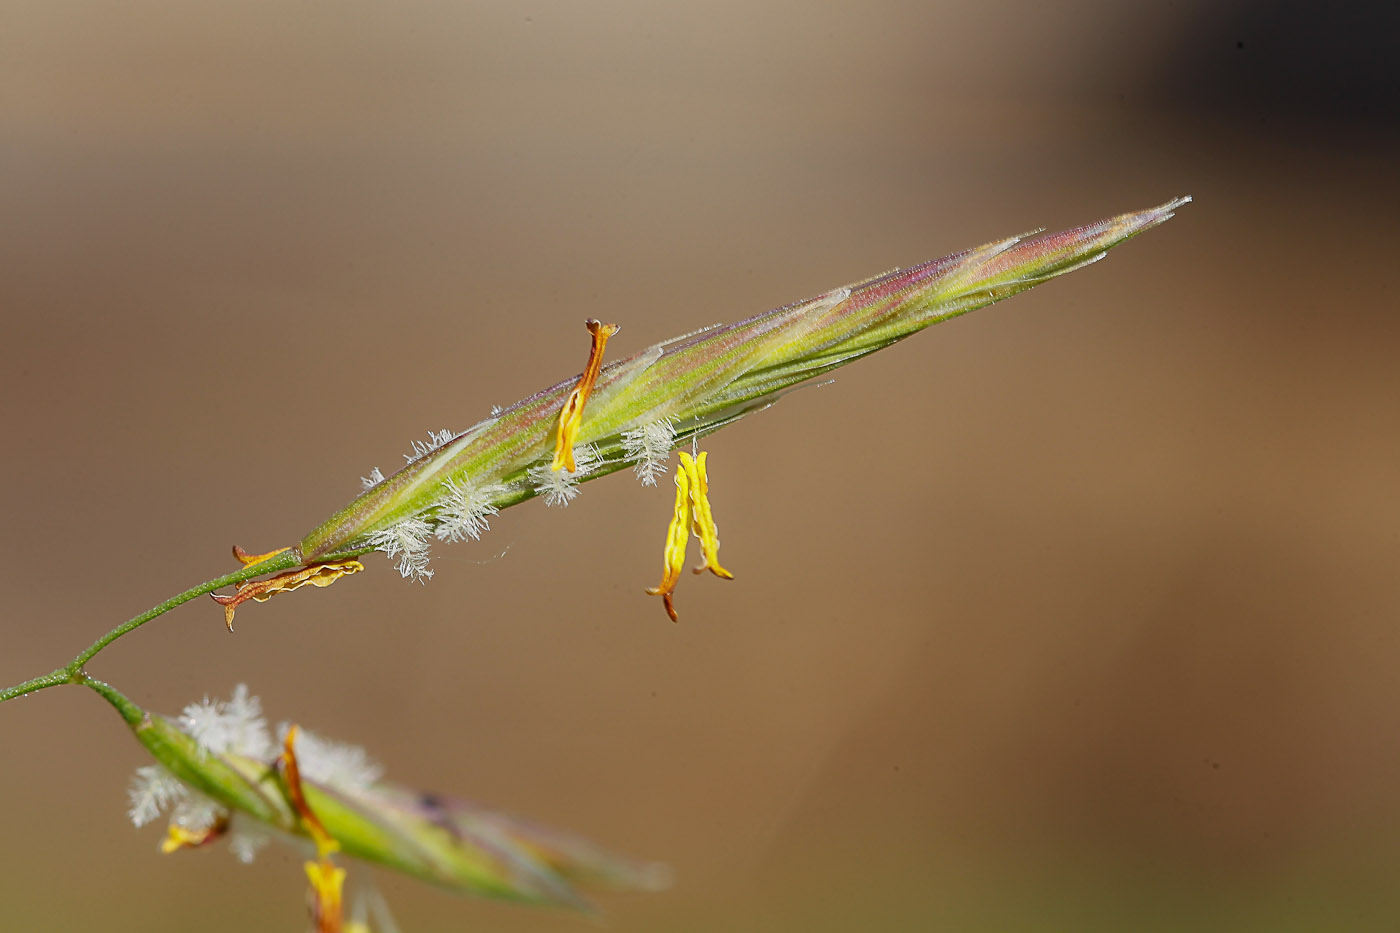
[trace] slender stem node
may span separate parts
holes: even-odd
[[[301,559],[294,549],[288,549],[271,555],[267,559],[205,582],[174,596],[117,626],[92,643],[63,667],[0,691],[0,703],[47,688],[71,683],[89,686],[105,697],[125,716],[136,707],[109,686],[88,676],[85,669],[87,663],[115,640],[192,599],[264,574],[279,572],[298,565]],[[367,548],[354,553],[363,554]]]

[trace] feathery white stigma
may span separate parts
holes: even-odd
[[[379,467],[375,466],[371,471],[368,476],[361,477],[361,483],[364,491],[368,491],[383,482],[385,478]]]
[[[528,476],[537,494],[543,497],[547,506],[567,506],[579,493],[576,484],[580,478],[592,471],[601,461],[601,455],[593,445],[577,445],[573,450],[576,469],[572,471],[562,469],[553,471],[548,461],[528,469]]]
[[[427,431],[429,439],[427,442],[416,440],[412,441],[412,449],[409,453],[404,455],[406,462],[412,463],[441,448],[453,440],[458,435],[450,430],[444,429],[440,431]]]
[[[130,819],[139,828],[169,811],[171,825],[193,834],[227,831],[231,851],[240,862],[251,863],[256,853],[271,837],[270,831],[241,814],[235,814],[215,800],[179,780],[161,765],[146,765],[135,770],[128,788]],[[262,715],[260,701],[240,683],[228,701],[205,699],[187,706],[175,724],[211,754],[228,754],[269,762],[276,758],[269,725]],[[346,794],[367,791],[380,779],[384,770],[359,747],[322,738],[305,730],[298,730],[297,757],[304,776]],[[278,735],[285,739],[286,724],[279,726]]]
[[[229,834],[229,848],[232,855],[242,864],[251,864],[255,859],[257,852],[271,840],[270,834],[247,818],[240,815],[234,815],[232,819],[234,828]]]
[[[186,706],[178,720],[178,727],[192,738],[206,751],[216,754],[233,753],[260,760],[272,758],[274,752],[267,724],[262,716],[259,698],[250,694],[245,684],[238,684],[228,702],[205,698],[199,702]]]
[[[450,542],[459,542],[469,539],[478,541],[482,533],[489,530],[488,517],[498,514],[498,510],[492,503],[492,497],[502,491],[499,486],[478,487],[466,478],[459,480],[446,480],[443,485],[445,496],[440,500],[439,523],[436,532],[437,538]]]
[[[397,569],[404,578],[415,578],[424,582],[432,577],[433,571],[428,569],[430,544],[429,539],[433,530],[431,525],[421,518],[411,517],[372,533],[366,538],[374,549],[384,552],[390,560],[398,559]]]
[[[228,701],[212,700],[207,697],[198,702],[187,705],[175,724],[196,742],[204,752],[212,754],[230,753],[258,760],[270,760],[274,754],[268,724],[262,716],[259,698],[250,694],[246,685],[238,684]],[[209,798],[188,787],[162,767],[152,765],[137,768],[129,788],[130,808],[127,814],[138,827],[150,822],[168,809],[172,809],[172,821],[183,828],[195,832],[205,831],[229,815],[227,810]]]
[[[626,459],[635,460],[634,473],[643,485],[654,486],[658,477],[669,474],[668,464],[669,456],[674,446],[676,434],[674,424],[668,419],[662,419],[622,433],[622,440]]]
[[[171,818],[173,823],[191,832],[198,833],[207,831],[223,820],[229,818],[229,811],[211,799],[195,791],[187,789],[185,797],[175,805]]]
[[[323,738],[303,728],[299,728],[296,740],[296,757],[303,777],[343,792],[353,793],[367,791],[383,776],[383,768],[371,759],[362,747]],[[283,723],[278,726],[278,733],[284,741],[289,724]]]
[[[184,798],[186,792],[185,785],[158,764],[139,767],[132,776],[128,790],[130,805],[127,814],[135,826],[140,827],[155,820],[170,806]]]

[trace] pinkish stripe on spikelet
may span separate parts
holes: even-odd
[[[582,480],[631,466],[621,432],[664,421],[675,428],[676,444],[714,430],[770,403],[781,391],[907,337],[932,324],[984,306],[1100,259],[1109,248],[1170,218],[1187,197],[1146,210],[1124,214],[1062,232],[1010,238],[892,272],[730,324],[712,327],[657,345],[603,368],[583,421],[577,443],[596,447],[601,459]],[[449,482],[468,482],[497,491],[490,505],[500,509],[539,493],[531,475],[548,456],[558,411],[576,382],[577,376],[528,397],[428,453],[369,490],[306,537],[299,548],[307,562],[362,547],[366,536],[408,519],[420,518],[435,526]]]

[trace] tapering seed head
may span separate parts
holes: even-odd
[[[645,890],[664,886],[665,868],[615,857],[574,836],[551,831],[441,795],[420,793],[383,781],[383,769],[362,749],[299,730],[295,755],[307,804],[345,854],[393,868],[436,885],[485,896],[580,907],[586,904],[576,885]],[[167,813],[172,817],[166,851],[228,839],[235,856],[246,862],[271,837],[305,836],[307,830],[288,796],[277,767],[277,749],[257,698],[240,685],[228,701],[206,699],[188,706],[177,720],[149,713],[132,726],[136,736],[158,761],[138,769],[129,786],[129,816],[140,827]],[[277,730],[285,739],[288,725]]]
[[[407,577],[426,578],[426,541],[434,533],[450,541],[476,537],[483,528],[462,520],[458,491],[464,488],[485,491],[472,507],[483,515],[540,494],[550,504],[565,505],[578,494],[577,483],[631,465],[644,483],[655,483],[664,452],[771,405],[786,389],[879,350],[926,327],[992,303],[1098,260],[1108,249],[1170,218],[1187,197],[1143,211],[1128,213],[1060,233],[1011,238],[882,275],[728,325],[711,327],[662,343],[593,371],[596,358],[583,376],[597,375],[584,413],[571,429],[576,471],[552,470],[552,446],[563,409],[583,377],[570,378],[508,407],[492,410],[491,418],[462,433],[431,432],[428,443],[417,442],[405,468],[383,480],[371,473],[365,493],[302,539],[299,552],[310,563],[368,546],[386,551]]]

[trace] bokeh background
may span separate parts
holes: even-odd
[[[159,711],[248,682],[273,716],[364,744],[399,780],[484,800],[675,867],[672,891],[603,900],[613,931],[1396,929],[1400,920],[1400,389],[1396,211],[1400,113],[1395,5],[1284,3],[902,3],[258,2],[231,4],[10,0],[0,12],[0,593],[0,682],[46,672],[121,618],[230,567],[229,545],[263,550],[294,542],[429,429],[457,428],[580,368],[590,315],[623,323],[613,353],[1036,226],[1061,228],[1190,193],[1197,202],[1093,268],[902,343],[710,439],[712,494],[735,583],[686,579],[675,626],[640,589],[655,582],[671,494],[618,475],[589,486],[567,511],[532,502],[501,515],[482,544],[438,548],[430,585],[405,583],[377,556],[360,578],[243,610],[230,637],[215,606],[195,602],[116,644],[91,669]],[[159,831],[125,821],[125,781],[144,753],[97,697],[72,688],[0,707],[0,927],[20,931],[301,930],[303,878],[292,852],[271,852],[246,869],[220,851],[158,856]],[[403,930],[583,931],[579,916],[472,900],[383,877]]]

